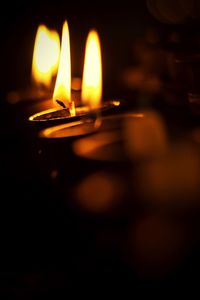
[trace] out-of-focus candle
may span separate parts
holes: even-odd
[[[47,88],[51,88],[52,81],[57,72],[59,60],[60,48],[60,41],[59,36],[57,32],[53,30],[49,30],[46,26],[42,24],[38,28],[36,36],[34,50],[33,54],[32,69],[32,76],[33,82],[40,86],[44,86]]]
[[[15,104],[19,102],[24,102],[29,104],[28,110],[34,112],[39,112],[37,111],[53,107],[53,103],[49,99],[52,93],[54,83],[54,79],[57,73],[60,51],[60,41],[59,34],[55,30],[51,30],[47,28],[44,24],[40,24],[38,27],[35,38],[33,53],[30,85],[26,88],[20,90],[14,91],[9,92],[7,96],[8,103]]]

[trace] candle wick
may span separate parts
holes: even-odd
[[[60,100],[57,99],[55,100],[62,108],[66,108],[65,104]]]

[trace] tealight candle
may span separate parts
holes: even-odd
[[[102,65],[100,41],[97,33],[94,29],[90,31],[86,43],[85,58],[83,74],[82,86],[80,86],[81,80],[75,83],[75,80],[71,82],[71,69],[70,46],[69,27],[66,20],[63,25],[60,58],[57,77],[53,94],[52,101],[56,106],[55,108],[48,109],[35,114],[29,117],[29,121],[46,124],[48,127],[49,122],[54,125],[65,122],[72,122],[90,114],[98,114],[98,112],[104,113],[112,109],[120,106],[121,101],[115,100],[106,101],[102,102]],[[72,83],[74,86],[74,95],[77,97],[73,97],[72,88]],[[77,83],[78,83],[78,86],[74,84]]]
[[[129,113],[119,114],[113,115],[103,116],[96,114],[91,114],[91,113],[81,120],[79,120],[65,124],[63,124],[46,128],[40,131],[39,136],[40,138],[55,139],[64,138],[68,138],[91,134],[98,132],[99,133],[103,133],[104,139],[106,131],[106,138],[108,135],[110,141],[116,140],[117,137],[118,141],[120,139],[119,128],[121,131],[122,123],[129,118],[141,118],[144,116],[139,113]],[[90,142],[85,144],[84,149],[87,153],[87,145],[90,149]],[[93,135],[91,138],[92,144],[96,143],[96,140]],[[106,141],[103,139],[103,143]],[[102,141],[101,139],[100,145]]]

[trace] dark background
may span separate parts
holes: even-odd
[[[2,67],[2,89],[7,85],[10,89],[28,84],[31,67],[32,56],[34,40],[38,24],[43,23],[49,27],[54,28],[61,34],[63,21],[67,18],[70,29],[72,64],[72,72],[73,76],[82,74],[85,43],[88,32],[92,28],[96,28],[99,33],[102,43],[104,79],[106,83],[110,80],[117,77],[120,70],[133,60],[131,47],[134,40],[139,37],[143,36],[149,26],[156,24],[156,21],[148,12],[145,1],[115,3],[115,4],[96,1],[93,4],[92,1],[62,2],[41,1],[19,2],[7,4],[1,9],[1,34],[3,43],[2,48],[3,52]]]
[[[130,214],[128,207],[123,208],[121,213],[113,213],[104,215],[88,214],[80,210],[73,203],[72,191],[85,176],[94,172],[101,171],[127,175],[127,165],[111,165],[89,161],[75,157],[71,149],[71,141],[52,142],[42,141],[37,138],[37,128],[31,127],[27,120],[27,104],[11,105],[6,100],[6,96],[9,91],[27,87],[30,82],[31,63],[34,39],[38,24],[42,23],[61,32],[63,22],[66,18],[69,24],[71,40],[72,66],[72,74],[81,77],[86,36],[90,28],[97,28],[101,39],[102,47],[105,98],[112,96],[121,97],[127,92],[127,100],[132,99],[136,91],[128,91],[120,82],[121,74],[126,68],[134,65],[133,44],[145,36],[149,28],[156,28],[163,38],[159,46],[169,50],[168,37],[175,30],[182,33],[189,32],[186,25],[164,24],[155,19],[149,12],[145,1],[127,1],[112,3],[96,1],[69,2],[31,1],[21,2],[5,2],[1,9],[0,16],[1,46],[0,93],[0,132],[1,136],[0,157],[1,172],[0,231],[1,254],[0,259],[0,295],[3,299],[9,297],[16,299],[35,299],[42,296],[48,299],[64,299],[70,294],[91,294],[95,298],[101,291],[104,296],[107,290],[114,294],[122,293],[124,299],[126,291],[134,297],[137,293],[151,295],[159,294],[161,297],[168,289],[170,293],[175,290],[182,291],[198,288],[199,255],[199,244],[187,254],[185,259],[170,272],[161,276],[152,273],[144,277],[131,261],[126,240],[130,223],[135,222],[150,211],[135,201]],[[180,106],[169,104],[163,105],[159,103],[155,108],[163,110],[172,122],[168,125],[186,128],[194,121],[182,102]],[[190,214],[195,215],[196,231],[199,231],[198,210]],[[189,224],[186,230],[194,225],[187,214]],[[130,199],[133,195],[129,194],[123,197]]]

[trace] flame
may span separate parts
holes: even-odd
[[[51,50],[51,54],[52,60],[51,58],[52,63],[51,67],[52,71],[52,76],[55,76],[57,73],[59,61],[60,51],[60,40],[59,36],[57,32],[53,30],[50,31]]]
[[[101,49],[99,36],[95,30],[91,30],[88,35],[86,43],[85,57],[84,66],[83,76],[82,89],[82,100],[84,104],[88,105],[92,108],[97,108],[100,104],[102,97],[102,68]]]
[[[51,86],[52,77],[56,74],[58,66],[59,57],[60,51],[60,41],[59,36],[57,32],[53,30],[49,30],[45,25],[41,24],[38,28],[36,35],[33,55],[32,68],[32,75],[33,81],[39,84],[45,85],[47,87]]]
[[[54,91],[53,98],[54,102],[58,101],[57,100],[61,101],[69,107],[69,109],[73,107],[73,110],[75,110],[74,105],[72,105],[71,96],[71,66],[70,47],[70,43],[69,30],[68,25],[66,20],[63,25],[62,35],[61,48],[60,59],[57,77]]]

